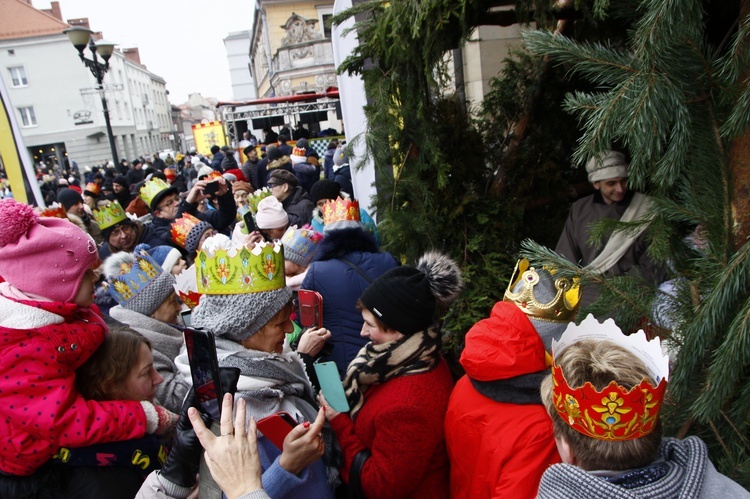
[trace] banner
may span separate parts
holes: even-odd
[[[191,125],[195,143],[195,147],[197,152],[205,156],[211,155],[211,147],[215,145],[220,147],[227,144],[222,123],[219,121],[214,121]]]
[[[44,207],[43,197],[36,180],[32,159],[24,144],[12,105],[3,80],[0,76],[0,160],[5,168],[14,198],[19,201]]]

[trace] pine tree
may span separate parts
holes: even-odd
[[[698,434],[708,442],[712,458],[721,471],[748,487],[750,483],[750,264],[748,180],[750,173],[750,2],[705,2],[698,0],[643,0],[633,13],[632,27],[626,44],[579,42],[541,30],[527,32],[523,38],[530,52],[547,57],[595,85],[594,91],[569,93],[564,102],[565,109],[577,116],[584,132],[573,159],[581,165],[596,154],[615,145],[627,150],[631,157],[629,182],[632,188],[650,194],[654,200],[650,221],[625,224],[613,221],[598,224],[592,238],[596,239],[615,230],[630,230],[642,223],[649,223],[650,256],[668,265],[676,278],[674,289],[667,294],[634,277],[605,278],[577,268],[541,245],[527,240],[524,253],[537,263],[558,266],[562,275],[582,274],[582,284],[599,283],[604,290],[592,311],[615,315],[620,325],[631,329],[648,319],[652,332],[668,339],[674,353],[667,406],[663,419],[672,435]],[[609,1],[595,1],[593,10],[600,16],[607,15]]]

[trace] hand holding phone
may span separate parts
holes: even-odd
[[[283,443],[285,438],[298,423],[292,417],[289,413],[282,411],[263,418],[257,421],[257,429],[280,450],[283,450]]]
[[[219,184],[218,180],[212,180],[214,181],[207,182],[207,183],[203,189],[203,194],[206,196],[215,196],[219,189]]]

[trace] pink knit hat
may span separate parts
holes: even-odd
[[[85,273],[94,265],[98,257],[96,244],[90,236],[69,221],[58,218],[40,217],[30,206],[8,198],[0,202],[0,276],[21,291],[61,302],[72,302],[75,298]]]
[[[289,223],[288,216],[281,203],[275,196],[269,196],[262,199],[258,204],[258,211],[255,216],[256,224],[259,229],[266,229],[285,228]]]

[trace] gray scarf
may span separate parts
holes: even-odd
[[[642,483],[627,488],[616,483],[621,476],[604,477],[589,473],[576,466],[565,464],[552,465],[543,475],[537,496],[542,499],[574,498],[581,499],[598,499],[610,497],[629,499],[665,499],[669,498],[690,499],[699,496],[707,467],[708,455],[706,445],[697,437],[689,437],[683,440],[667,438],[663,440],[659,453],[667,471],[655,475],[650,481],[646,475],[641,475]],[[635,470],[631,470],[620,475],[633,474]]]

